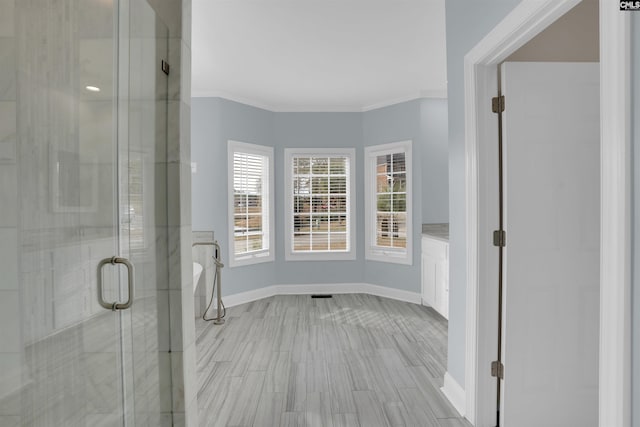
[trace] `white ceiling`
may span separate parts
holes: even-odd
[[[275,111],[364,111],[420,97],[446,97],[445,0],[193,0],[192,69],[192,96],[197,97],[222,97]]]

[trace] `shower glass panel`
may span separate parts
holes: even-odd
[[[124,384],[129,392],[124,401],[134,403],[125,407],[125,417],[131,425],[159,426],[171,424],[171,401],[169,347],[169,324],[167,220],[167,117],[168,77],[162,70],[161,64],[168,59],[168,30],[145,0],[128,0],[128,9],[121,8],[120,66],[119,141],[118,145],[120,162],[120,233],[121,253],[135,265],[135,299],[131,309],[123,311],[123,350],[126,356]],[[123,270],[120,293],[127,294]]]
[[[166,175],[167,149],[167,78],[159,66],[167,58],[168,32],[145,0],[0,0],[0,344],[0,426],[98,426],[171,425],[171,378],[169,358]],[[134,298],[130,310],[106,311],[98,302],[99,292],[106,301],[125,302],[129,295],[125,266],[108,263],[98,272],[99,261],[117,256],[129,259],[134,266]],[[102,276],[103,290],[98,290],[98,273]]]

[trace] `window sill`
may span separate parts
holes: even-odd
[[[369,261],[373,261],[406,265],[413,265],[411,253],[399,253],[395,251],[388,251],[381,249],[376,249],[367,251],[365,260]]]
[[[270,262],[274,262],[274,255],[271,253],[265,252],[267,253],[263,253],[246,256],[238,257],[234,258],[230,258],[229,265],[230,268],[240,267],[250,265],[263,263]]]
[[[317,253],[286,253],[285,258],[286,261],[349,261],[356,260],[356,254],[354,250],[349,252],[339,252]]]

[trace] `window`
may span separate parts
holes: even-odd
[[[273,148],[233,141],[229,141],[228,146],[229,181],[229,233],[230,251],[229,262],[231,267],[269,261],[274,259],[273,250],[274,246],[273,241]]]
[[[411,179],[412,175],[411,164],[411,141],[407,141],[368,147],[365,147],[365,197],[366,215],[365,219],[366,241],[366,259],[412,265],[412,260]]]
[[[352,221],[355,210],[352,198],[355,155],[355,149],[285,149],[286,217],[286,260],[344,260],[355,259],[355,232]]]

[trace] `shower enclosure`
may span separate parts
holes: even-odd
[[[170,337],[169,332],[167,170],[168,30],[145,0],[0,0],[0,285],[0,426],[159,426],[172,424]]]

